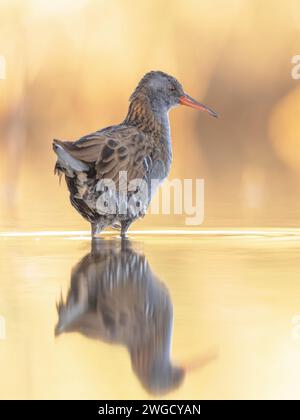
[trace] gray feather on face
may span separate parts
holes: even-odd
[[[179,99],[184,93],[182,86],[175,78],[163,72],[159,71],[151,71],[144,76],[131,96],[130,99],[132,101],[140,95],[146,94],[152,104],[161,106],[163,110],[163,108],[169,109],[179,104]]]

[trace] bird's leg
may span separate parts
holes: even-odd
[[[93,238],[97,237],[97,235],[101,232],[102,228],[102,227],[99,223],[93,222],[91,224],[91,234]]]
[[[91,244],[91,256],[95,256],[99,255],[99,253],[103,252],[103,247],[104,239],[99,236],[95,237],[92,237]]]
[[[129,227],[133,221],[134,220],[123,220],[125,221],[121,221],[121,237],[124,238],[127,236],[127,231]]]

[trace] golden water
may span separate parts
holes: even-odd
[[[300,398],[300,338],[297,315],[300,311],[300,229],[256,229],[194,232],[132,232],[129,240],[122,244],[115,234],[108,235],[91,251],[91,242],[86,232],[50,232],[2,233],[0,237],[0,338],[0,398],[86,398],[99,399],[118,398],[123,399],[146,398]],[[64,304],[69,293],[69,304],[59,319],[56,303],[60,301],[61,292]],[[168,346],[171,339],[171,354],[168,360]]]

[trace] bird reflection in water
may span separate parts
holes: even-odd
[[[130,355],[133,370],[145,389],[152,394],[162,394],[176,388],[182,383],[185,372],[184,368],[174,366],[170,359],[173,317],[173,308],[169,292],[152,271],[145,256],[135,251],[127,238],[121,241],[112,241],[96,239],[92,243],[92,250],[74,268],[71,275],[71,285],[65,302],[61,299],[57,306],[59,318],[55,331],[56,335],[66,332],[78,332],[90,338],[126,346]]]

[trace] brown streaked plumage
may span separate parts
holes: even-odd
[[[171,165],[172,153],[168,113],[171,108],[181,104],[205,111],[216,117],[218,115],[208,107],[196,101],[184,92],[182,87],[176,79],[160,71],[151,71],[144,76],[131,96],[127,116],[121,124],[105,128],[89,135],[85,136],[74,142],[54,140],[53,147],[58,158],[54,171],[60,175],[64,173],[69,191],[71,203],[82,216],[91,223],[93,237],[109,226],[120,226],[122,235],[125,235],[128,228],[133,221],[144,215],[154,193],[161,182],[167,177]],[[115,184],[104,184],[110,179]],[[134,180],[140,180],[135,183],[135,188],[131,187]]]

